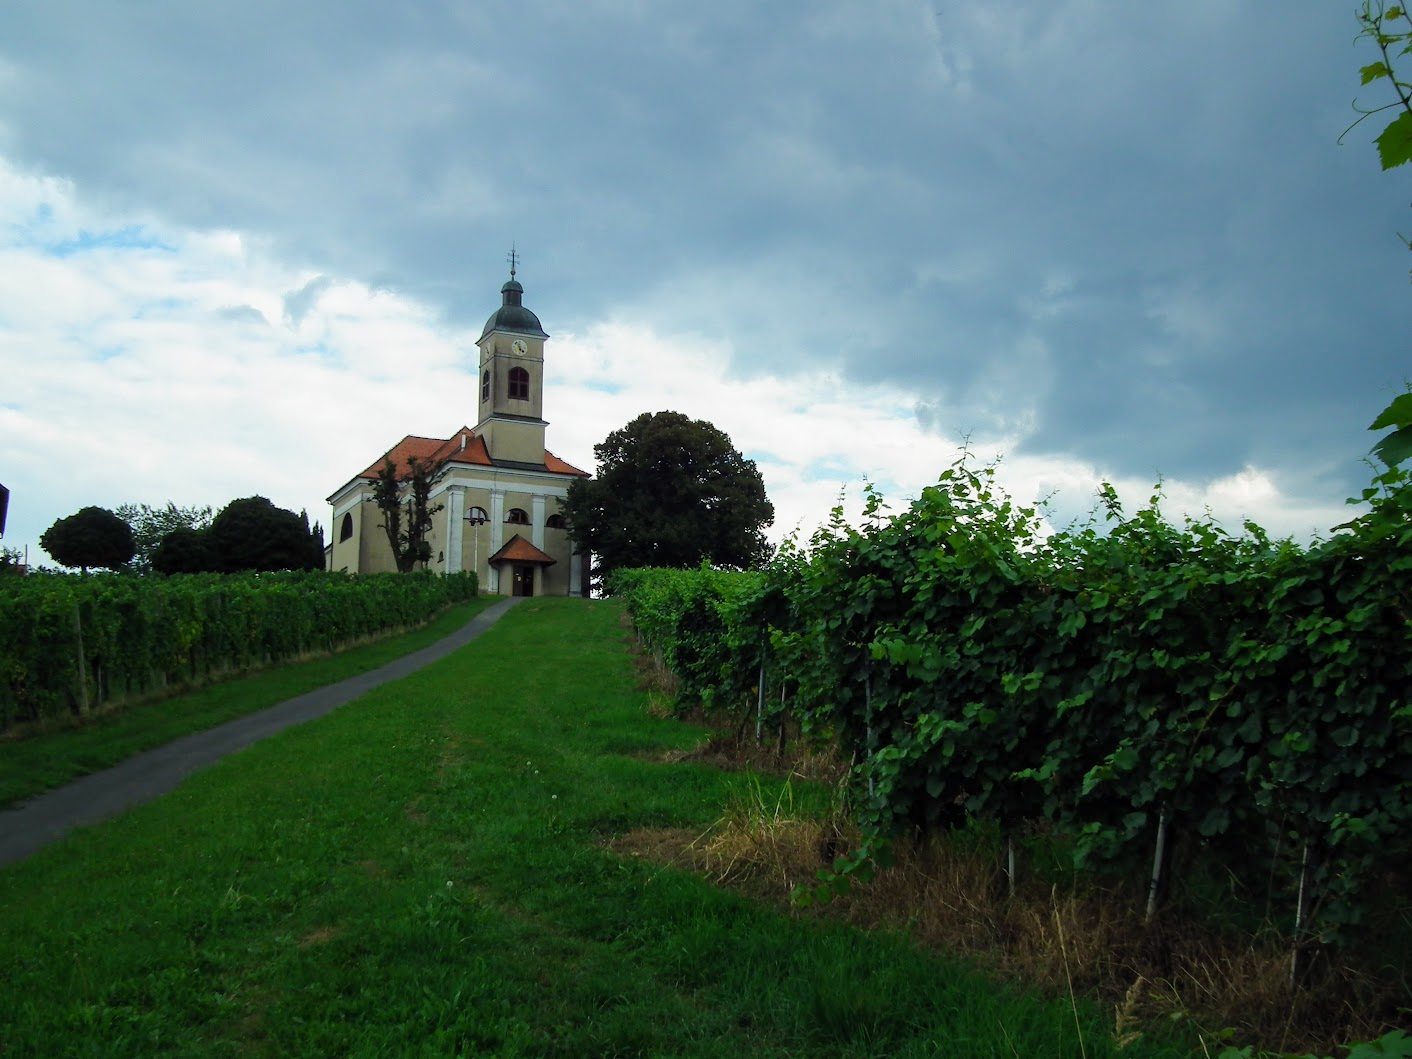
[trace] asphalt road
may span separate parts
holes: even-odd
[[[381,685],[402,678],[468,644],[496,622],[520,598],[510,597],[487,608],[456,632],[430,646],[397,659],[377,669],[313,691],[205,731],[182,737],[155,749],[138,754],[109,769],[88,775],[12,808],[0,810],[0,867],[19,861],[78,827],[106,820],[175,789],[189,774],[285,729],[319,717]]]

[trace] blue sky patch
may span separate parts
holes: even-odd
[[[176,247],[161,240],[151,233],[142,225],[131,225],[118,229],[94,232],[81,230],[76,238],[44,247],[49,255],[62,259],[89,252],[105,250],[135,250],[140,251],[155,250],[167,253],[175,253]],[[41,212],[48,208],[42,207]]]

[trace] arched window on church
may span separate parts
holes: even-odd
[[[351,512],[345,514],[341,523],[339,537],[339,541],[342,542],[351,539],[354,530]]]
[[[481,392],[481,400],[484,402],[489,401],[490,395],[490,373],[487,369],[483,374]]]
[[[509,388],[509,400],[529,400],[529,374],[526,369],[518,367],[510,370],[508,378]]]
[[[565,521],[563,515],[555,513],[548,516],[545,524],[547,529],[565,529]]]
[[[517,508],[511,508],[507,513],[505,523],[521,525],[530,525],[530,519],[524,510]]]
[[[489,521],[489,517],[484,508],[477,506],[472,506],[466,514],[466,519],[474,525],[479,525],[484,524]]]

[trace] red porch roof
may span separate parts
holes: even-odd
[[[526,540],[517,533],[489,559],[490,563],[508,562],[535,563],[546,566],[556,564],[556,560]]]

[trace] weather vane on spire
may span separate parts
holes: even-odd
[[[512,280],[516,277],[516,266],[519,259],[513,243],[512,248],[506,259],[510,262],[510,275]]]

